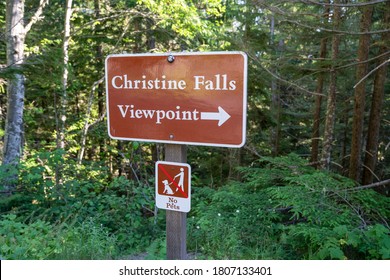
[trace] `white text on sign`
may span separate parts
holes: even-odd
[[[169,200],[166,204],[166,209],[175,210],[181,211],[180,210],[180,206],[177,205],[178,201],[177,199],[170,197],[169,196]]]
[[[176,106],[174,110],[162,110],[144,109],[136,108],[133,104],[127,105],[122,104],[117,106],[121,114],[122,118],[137,119],[148,119],[155,120],[155,124],[161,124],[163,120],[191,121],[206,120],[218,120],[218,126],[220,126],[228,120],[230,116],[222,107],[218,106],[218,112],[200,112],[196,109],[191,111],[181,110],[181,106]]]
[[[144,75],[139,79],[134,80],[128,79],[128,75],[126,74],[124,75],[114,76],[111,81],[111,85],[116,89],[141,90],[184,90],[188,87],[186,81],[182,80],[171,80],[167,79],[166,75],[162,75],[161,78],[149,79]],[[208,79],[204,76],[194,76],[194,90],[211,90],[228,91],[232,91],[236,90],[236,80],[229,80],[227,74],[216,74],[212,79]]]

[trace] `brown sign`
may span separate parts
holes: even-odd
[[[246,122],[246,95],[247,57],[245,53],[239,52],[213,52],[205,53],[142,54],[132,55],[111,55],[106,60],[106,81],[108,130],[110,137],[115,139],[197,145],[229,147],[241,147],[245,144]]]

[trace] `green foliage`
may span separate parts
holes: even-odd
[[[5,259],[44,259],[53,253],[58,248],[58,244],[54,239],[53,227],[49,223],[41,221],[37,221],[29,225],[23,223],[16,220],[16,215],[7,215],[0,220],[0,241],[1,245],[0,250],[0,255]]]
[[[196,33],[201,30],[201,23],[197,13],[196,7],[190,3],[184,1],[178,0],[180,1],[171,1],[170,5],[164,5],[163,1],[138,1],[149,9],[157,13],[161,18],[161,25],[165,28],[170,27],[174,31],[183,36],[188,37],[194,37]]]
[[[49,226],[59,224],[68,229],[65,239],[70,240],[75,247],[68,247],[66,251],[61,251],[61,257],[77,258],[77,253],[79,258],[95,258],[91,251],[88,256],[87,247],[96,246],[93,242],[94,234],[100,238],[106,232],[115,236],[115,245],[120,248],[116,253],[123,253],[147,247],[156,234],[161,230],[154,217],[154,189],[147,185],[128,180],[122,176],[114,178],[110,183],[108,179],[106,170],[96,163],[79,165],[61,150],[56,150],[50,153],[46,152],[38,153],[20,165],[18,194],[8,197],[2,196],[0,200],[0,208],[2,213],[14,213],[34,227],[36,222],[42,222]],[[61,182],[56,182],[56,169],[58,165],[62,166],[62,178]],[[74,242],[80,242],[84,233],[85,237],[82,242],[87,244],[84,247]],[[109,254],[113,254],[112,248],[101,243],[105,250],[111,250]],[[81,224],[76,230],[71,231],[74,224]],[[42,257],[28,254],[29,258]],[[93,223],[88,220],[93,216]],[[58,257],[58,253],[52,257]],[[100,254],[100,258],[106,258]]]
[[[5,259],[36,259],[40,260],[47,259],[109,259],[113,257],[117,248],[116,237],[109,234],[106,228],[97,225],[92,219],[87,220],[79,225],[68,225],[65,223],[55,226],[41,220],[28,224],[18,221],[16,215],[6,215],[0,221],[0,239],[1,243],[0,252],[1,257]]]
[[[10,185],[9,184],[13,185],[17,182],[18,170],[17,166],[16,166],[13,164],[4,164],[0,165],[0,191],[3,192],[7,191],[6,186]]]
[[[278,250],[277,246],[273,246],[270,237],[275,229],[271,221],[270,217],[263,215],[263,210],[256,204],[267,203],[263,198],[252,194],[243,194],[241,186],[231,186],[215,193],[212,197],[211,203],[212,207],[202,207],[197,205],[196,208],[199,212],[189,219],[189,235],[191,240],[195,240],[195,244],[191,244],[191,249],[202,253],[207,256],[217,259],[252,259],[269,258],[272,250],[272,256],[276,255]],[[249,206],[255,207],[253,210]],[[264,250],[266,247],[268,251]]]
[[[169,31],[171,37],[182,46],[187,46],[192,49],[197,48],[203,51],[209,50],[214,47],[220,49],[221,45],[226,44],[225,40],[221,40],[221,35],[224,31],[223,24],[223,18],[226,7],[219,0],[205,1],[195,1],[197,2],[178,0],[171,1],[153,0],[139,0],[138,3],[152,12],[157,16],[157,26]]]
[[[19,175],[20,177],[20,189],[33,196],[36,204],[49,204],[54,201],[58,201],[66,204],[69,200],[73,200],[80,192],[86,194],[93,190],[99,194],[104,188],[104,183],[108,177],[105,171],[106,169],[102,167],[96,162],[86,162],[82,165],[77,164],[76,160],[63,150],[57,149],[52,151],[35,152],[25,161],[21,163]],[[58,177],[60,173],[59,168],[61,165],[61,181]]]
[[[152,241],[149,247],[146,249],[147,255],[146,259],[151,260],[165,260],[166,258],[167,249],[166,242],[166,237],[164,234],[163,236]]]
[[[239,168],[242,180],[230,182],[219,188],[196,187],[202,180],[195,181],[191,212],[188,218],[188,247],[191,252],[211,259],[389,259],[390,241],[388,223],[390,212],[387,198],[371,190],[353,191],[354,183],[340,175],[316,170],[307,165],[306,161],[294,154],[286,156],[277,158],[265,157],[252,163],[251,167]],[[166,252],[164,228],[164,215],[154,213],[153,188],[119,176],[109,182],[102,170],[93,165],[75,168],[76,164],[60,150],[50,154],[38,153],[35,161],[31,159],[22,164],[17,195],[1,198],[0,203],[2,213],[14,213],[2,217],[0,222],[1,254],[3,258],[12,259],[112,259],[127,254],[146,250],[148,259],[164,259]],[[59,162],[63,165],[64,174],[61,186],[57,186],[51,176],[56,176],[55,167]]]
[[[97,224],[95,220],[91,218],[89,218],[80,225],[75,227],[67,225],[62,230],[63,234],[59,241],[62,242],[61,246],[57,253],[49,257],[56,259],[74,259],[78,260],[83,259],[87,260],[108,259],[113,259],[118,253],[118,249],[117,237],[109,233],[108,228],[104,228],[102,224]]]
[[[370,190],[355,192],[350,191],[354,184],[349,180],[339,175],[318,171],[308,166],[306,162],[294,154],[277,158],[263,158],[255,163],[249,168],[240,168],[244,182],[233,182],[217,191],[206,188],[195,189],[193,197],[193,209],[189,224],[190,240],[194,240],[190,248],[216,259],[257,259],[261,258],[276,259],[388,259],[390,237],[388,225],[384,217],[390,217],[388,199]]]
[[[188,157],[193,169],[193,206],[188,219],[190,250],[207,258],[332,259],[389,259],[389,204],[387,198],[371,190],[353,191],[354,182],[333,173],[316,171],[299,155],[253,158],[270,154],[278,144],[279,156],[292,152],[305,156],[310,152],[313,98],[320,72],[325,79],[323,94],[328,91],[329,66],[337,64],[338,100],[349,100],[355,84],[355,64],[358,47],[359,15],[357,8],[351,6],[343,10],[339,59],[330,60],[331,28],[331,20],[326,20],[323,13],[331,14],[325,6],[273,1],[155,0],[74,1],[68,64],[64,65],[61,35],[64,29],[64,1],[51,0],[26,36],[24,64],[17,70],[6,66],[6,0],[0,2],[0,30],[3,35],[0,44],[0,149],[7,135],[5,131],[7,80],[17,71],[25,74],[24,137],[23,158],[18,166],[0,166],[0,178],[1,248],[2,257],[13,259],[108,259],[135,252],[146,250],[150,259],[164,259],[166,251],[163,210],[156,214],[154,204],[153,161],[162,158],[163,146],[159,144],[126,143],[108,139],[104,99],[104,58],[113,53],[142,53],[180,51],[240,50],[248,53],[248,113],[247,144],[244,149],[189,147]],[[337,103],[332,161],[347,170],[346,160],[349,147],[352,102]],[[388,178],[390,173],[389,122],[382,122],[378,143],[378,165],[374,173],[380,178]],[[378,66],[379,50],[385,43],[379,33],[371,37],[369,70]],[[384,3],[375,4],[371,31],[386,29]],[[56,149],[60,128],[61,104],[66,101],[65,149]],[[37,10],[38,0],[25,2],[25,25]],[[69,70],[67,100],[62,100],[62,77],[64,66]],[[389,118],[390,99],[386,94],[383,101],[383,119]],[[320,41],[328,38],[326,58],[319,58]],[[278,143],[269,143],[275,128],[281,130]],[[16,193],[8,197],[8,184],[17,185]],[[367,89],[373,85],[376,72],[367,77]],[[83,158],[79,160],[80,150],[86,148]],[[390,91],[387,79],[384,92]],[[368,107],[372,97],[368,93],[367,102]]]
[[[367,231],[364,233],[362,245],[364,245],[359,249],[367,254],[373,259],[390,259],[390,247],[389,228],[381,224],[375,224],[374,226],[369,226]]]

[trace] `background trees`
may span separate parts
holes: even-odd
[[[326,187],[314,183],[319,173],[301,167],[308,165],[331,172],[332,184],[339,179],[334,173],[352,178],[352,183],[344,178],[334,191],[341,187],[350,189],[355,185],[376,183],[384,201],[389,194],[388,180],[390,173],[390,126],[388,65],[390,56],[389,25],[390,1],[313,1],[199,0],[195,1],[131,0],[45,1],[41,0],[9,1],[1,0],[0,5],[0,66],[0,146],[3,151],[0,181],[2,193],[15,194],[0,201],[1,213],[29,213],[28,217],[20,217],[20,222],[44,220],[50,223],[57,220],[65,223],[82,224],[88,215],[97,215],[95,222],[102,224],[128,247],[146,245],[151,239],[141,241],[145,231],[157,233],[160,217],[153,207],[152,187],[154,161],[162,158],[164,145],[115,141],[108,138],[105,118],[104,59],[108,54],[187,51],[242,50],[249,55],[247,144],[241,149],[188,147],[188,160],[194,171],[194,185],[205,189],[196,194],[214,202],[225,195],[216,191],[226,187],[239,195],[238,187],[228,187],[232,180],[249,188],[260,201],[267,200],[268,191],[258,194],[258,190],[266,186],[279,203],[266,206],[281,210],[276,220],[306,221],[315,214],[291,210],[304,202],[295,200],[291,191],[277,194],[272,187],[304,185],[303,180],[285,183],[304,170],[314,176],[308,185],[309,190]],[[374,194],[335,199],[326,192],[327,205],[342,204],[354,212],[365,228],[375,224],[388,225],[387,212],[370,215],[356,214],[362,205],[372,214],[369,202]],[[249,176],[253,166],[261,168],[274,168],[275,174],[263,174],[257,178]],[[290,159],[291,152],[308,161],[295,166]],[[207,225],[217,209],[201,217]],[[120,226],[122,216],[131,229]],[[318,206],[322,198],[309,202]],[[300,189],[308,198],[312,194]],[[132,207],[131,215],[124,207]],[[79,211],[75,215],[70,209]],[[131,241],[125,241],[130,234]],[[217,204],[224,209],[228,206]]]
[[[25,92],[25,77],[21,68],[25,60],[25,51],[24,46],[26,37],[34,23],[38,21],[46,2],[45,0],[40,1],[36,11],[31,17],[29,22],[25,25],[25,5],[24,0],[6,1],[6,11],[4,36],[6,39],[6,69],[9,74],[7,88],[7,113],[5,121],[3,164],[10,174],[10,178],[3,188],[10,193],[14,192],[15,186],[13,168],[18,164],[22,154],[23,148],[23,139],[24,135],[23,122],[23,116]]]

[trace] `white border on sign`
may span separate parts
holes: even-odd
[[[155,164],[155,196],[156,206],[160,209],[168,210],[172,211],[183,212],[188,213],[191,209],[191,167],[189,164],[185,163],[176,162],[162,161],[157,161]],[[177,197],[164,195],[160,195],[158,192],[158,179],[157,181],[158,176],[157,176],[160,171],[158,171],[158,165],[160,164],[187,167],[188,169],[188,197],[186,198]],[[173,198],[177,200],[177,204],[183,207],[179,210],[171,209],[167,209],[166,206],[164,207],[169,200],[169,198]]]
[[[228,51],[224,52],[221,51],[217,52],[178,52],[160,53],[128,54],[114,54],[106,56],[105,65],[105,77],[106,91],[107,125],[108,134],[112,139],[121,140],[131,141],[148,142],[156,143],[179,144],[189,145],[206,146],[220,147],[235,148],[239,148],[245,145],[246,139],[247,106],[247,56],[245,52],[237,51]],[[150,56],[167,56],[171,55],[176,56],[189,56],[212,55],[231,55],[229,54],[235,55],[239,54],[243,56],[244,60],[243,93],[243,105],[242,138],[242,142],[236,145],[234,144],[212,143],[199,142],[179,141],[170,140],[152,139],[135,138],[119,137],[112,136],[110,133],[110,122],[108,90],[107,62],[110,57],[127,57]]]

